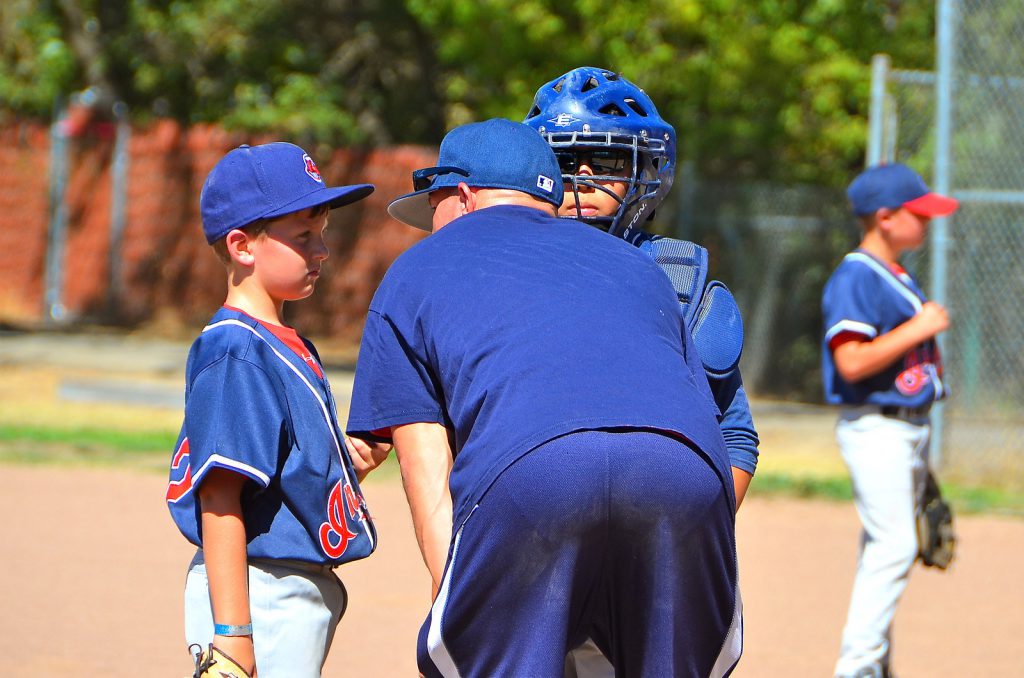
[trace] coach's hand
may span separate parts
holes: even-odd
[[[363,480],[369,473],[385,461],[393,448],[391,444],[387,443],[371,442],[345,435],[345,440],[359,481]]]

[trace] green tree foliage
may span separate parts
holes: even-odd
[[[41,7],[31,0],[8,0],[0,4],[0,107],[33,115],[47,115],[57,97],[62,94],[75,79],[77,67],[74,56],[68,44],[58,17],[49,7]]]
[[[644,3],[598,0],[407,0],[406,5],[438,42],[438,56],[444,68],[448,124],[494,115],[522,118],[536,87],[575,66],[590,65],[615,69],[649,92],[664,117],[677,126],[682,156],[695,162],[701,176],[744,177],[840,184],[863,158],[872,53],[887,51],[900,68],[932,68],[933,3],[868,0],[653,0]]]
[[[124,100],[136,116],[169,115],[188,123],[218,121],[235,128],[279,131],[303,142],[386,144],[407,141],[430,142],[443,133],[441,101],[430,74],[435,65],[430,41],[400,3],[383,0],[324,0],[314,3],[292,0],[60,0],[48,2],[5,0],[0,11],[0,106],[17,112],[40,115],[49,110],[56,95],[92,87],[105,101]]]
[[[496,115],[521,120],[538,86],[577,65],[615,68],[646,89],[679,133],[681,153],[706,177],[745,177],[838,184],[862,161],[871,54],[888,51],[898,68],[931,68],[934,3],[915,0],[529,0],[175,0],[5,0],[0,6],[0,108],[23,114],[47,116],[57,96],[88,87],[127,104],[135,116],[171,115],[187,123],[214,121],[249,130],[276,130],[299,140],[340,144],[437,143],[447,127]]]

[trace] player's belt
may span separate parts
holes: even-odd
[[[904,419],[918,419],[928,417],[931,407],[931,403],[918,407],[880,406],[880,412],[883,416]]]
[[[255,558],[251,557],[247,561],[252,564],[259,564],[276,567],[284,567],[308,572],[325,574],[335,569],[336,565],[320,564],[300,560],[290,559]]]

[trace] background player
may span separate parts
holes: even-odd
[[[856,505],[863,527],[857,571],[835,674],[844,678],[880,678],[890,676],[890,636],[895,610],[918,552],[915,524],[928,473],[929,411],[932,402],[947,395],[935,336],[949,327],[947,311],[937,303],[928,301],[917,282],[897,261],[904,252],[923,245],[930,218],[951,214],[958,207],[957,200],[931,193],[922,178],[903,164],[873,166],[857,177],[848,188],[848,198],[865,231],[858,248],[843,259],[824,288],[822,306],[825,327],[822,365],[826,401],[841,407],[836,433],[841,453],[850,472]]]
[[[332,567],[372,552],[375,536],[354,476],[384,456],[390,447],[349,440],[359,467],[354,467],[340,435],[334,401],[314,346],[282,323],[283,303],[311,295],[328,252],[323,239],[328,210],[360,200],[372,192],[370,184],[327,188],[311,158],[299,147],[281,142],[232,150],[208,174],[200,197],[204,235],[227,266],[227,300],[191,347],[187,363],[185,417],[171,466],[167,500],[174,521],[188,540],[200,547],[188,570],[185,594],[186,641],[208,650],[196,659],[198,675],[226,675],[231,665],[254,675],[256,666],[266,676],[318,677],[348,596]]]
[[[734,498],[728,461],[708,389],[682,323],[671,286],[653,260],[627,244],[582,224],[554,219],[563,191],[555,155],[534,129],[503,119],[457,127],[443,139],[437,167],[414,172],[414,192],[391,203],[389,213],[404,222],[434,232],[395,261],[374,297],[363,334],[348,425],[351,435],[393,437],[419,543],[438,594],[419,636],[419,668],[427,676],[561,675],[568,649],[593,636],[625,676],[720,676],[732,669],[741,648],[735,597]]]
[[[539,87],[525,123],[541,132],[556,153],[566,189],[558,215],[592,224],[628,241],[652,256],[664,269],[676,289],[688,327],[692,328],[714,398],[722,414],[720,425],[730,457],[738,509],[757,465],[758,441],[738,365],[742,346],[742,323],[739,312],[726,288],[717,282],[705,289],[708,274],[706,250],[693,243],[656,236],[640,230],[670,190],[674,178],[676,138],[674,129],[658,113],[652,100],[639,87],[610,70],[581,66]],[[567,660],[567,675],[589,676],[612,675],[613,669],[591,641],[573,652]],[[713,312],[699,313],[702,303]]]

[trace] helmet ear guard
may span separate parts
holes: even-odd
[[[660,117],[652,101],[641,89],[618,74],[604,69],[581,67],[573,70],[545,84],[537,91],[533,105],[524,122],[542,134],[555,151],[585,148],[616,148],[632,152],[633,166],[629,177],[563,174],[564,183],[578,196],[579,185],[598,188],[601,182],[618,181],[627,183],[627,190],[616,213],[609,217],[590,217],[582,220],[605,229],[615,235],[630,239],[631,231],[649,218],[670,189],[674,175],[676,137],[674,129]]]

